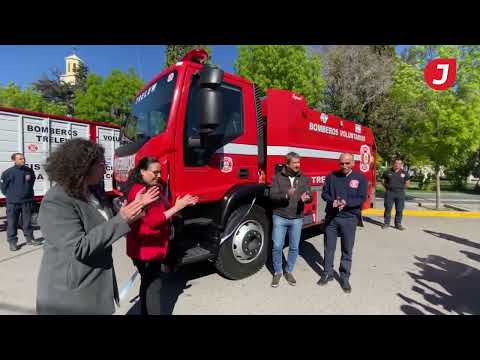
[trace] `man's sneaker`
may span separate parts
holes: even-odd
[[[10,251],[15,251],[19,250],[19,247],[16,245],[18,244],[12,243],[10,241],[9,246]]]
[[[317,285],[323,286],[327,284],[328,282],[333,280],[334,279],[333,275],[330,275],[322,274],[320,279],[317,283]]]
[[[273,277],[271,284],[271,286],[275,288],[279,286],[280,278],[281,280],[282,275],[280,272],[279,274],[275,274]]]
[[[396,225],[395,228],[401,231],[406,230],[404,229],[406,228],[401,225]]]
[[[42,245],[42,241],[41,241],[34,239],[27,239],[26,242],[27,245],[33,245],[35,246]]]
[[[384,224],[384,226],[383,224],[381,228],[384,230],[389,228],[391,226],[387,224]]]
[[[345,293],[351,293],[351,286],[348,279],[344,278],[342,279],[340,279],[340,284],[342,288]]]
[[[296,280],[292,274],[293,273],[286,272],[285,275],[285,277],[289,285],[294,286],[296,285]]]

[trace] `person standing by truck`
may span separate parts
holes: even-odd
[[[381,229],[388,229],[390,226],[391,216],[391,212],[394,202],[395,204],[395,228],[402,231],[406,229],[401,225],[405,201],[405,189],[410,186],[410,178],[409,173],[403,170],[403,161],[400,159],[396,159],[391,169],[385,171],[383,175],[383,180],[382,182],[385,189],[384,205],[385,209],[384,216],[384,224]]]
[[[324,242],[324,271],[320,279],[317,284],[323,286],[333,279],[333,273],[334,257],[338,234],[341,239],[341,249],[342,253],[340,267],[340,284],[343,290],[347,293],[351,293],[351,286],[349,280],[351,270],[353,250],[356,228],[361,216],[361,207],[367,198],[367,179],[361,174],[352,170],[354,163],[353,155],[349,153],[342,153],[339,160],[340,170],[332,173],[327,176],[322,193],[322,199],[327,202],[326,209],[325,229]]]
[[[113,217],[108,200],[102,195],[98,185],[104,177],[106,170],[105,150],[100,144],[81,138],[69,140],[57,148],[47,159],[45,170],[50,180],[56,184],[49,189],[40,206],[39,221],[42,233],[45,237],[45,245],[37,282],[37,314],[42,315],[112,315],[115,311],[115,303],[119,304],[119,297],[111,246],[131,230],[131,224],[146,214],[144,209],[159,198],[158,189],[151,189],[138,193],[134,201],[120,208],[119,213]]]
[[[273,227],[272,234],[273,244],[272,257],[274,272],[273,278],[271,284],[272,287],[278,287],[283,273],[282,262],[284,242],[287,231],[289,236],[289,248],[285,278],[290,285],[295,286],[297,281],[292,274],[298,254],[300,238],[303,225],[304,213],[304,203],[308,203],[312,201],[311,191],[308,178],[301,173],[300,168],[300,155],[294,152],[291,152],[286,155],[286,164],[279,173],[273,176],[270,192],[270,197],[274,205],[273,212]]]
[[[161,195],[159,199],[145,208],[145,216],[131,224],[131,231],[127,236],[127,255],[132,259],[134,264],[137,268],[141,278],[140,292],[141,315],[162,315],[161,292],[165,273],[170,271],[169,266],[166,262],[169,241],[171,230],[169,219],[185,207],[195,205],[199,198],[188,194],[177,198],[175,203],[172,207],[167,198]],[[156,157],[144,157],[133,170],[129,180],[130,186],[128,193],[128,202],[134,201],[138,193],[144,189],[160,188],[161,184],[161,165]]]
[[[34,193],[35,173],[31,168],[25,165],[25,156],[21,153],[13,153],[11,158],[15,165],[4,171],[1,177],[1,189],[7,200],[6,210],[7,220],[7,238],[9,245],[10,251],[17,251],[19,248],[17,244],[18,240],[17,233],[17,229],[21,215],[22,228],[27,245],[39,245],[43,242],[34,239],[33,229],[31,223],[33,204],[34,206]]]

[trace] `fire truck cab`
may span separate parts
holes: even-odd
[[[230,279],[242,279],[255,273],[263,267],[271,251],[271,206],[269,198],[269,185],[273,176],[283,166],[287,152],[296,151],[301,157],[301,170],[310,180],[314,197],[313,202],[305,207],[304,227],[322,224],[325,205],[320,196],[325,176],[338,168],[338,157],[343,152],[351,152],[355,159],[355,170],[360,171],[367,177],[369,184],[369,197],[363,207],[369,207],[374,199],[375,179],[375,144],[372,131],[368,128],[329,114],[322,113],[309,108],[303,96],[286,90],[268,89],[264,98],[251,81],[223,71],[215,66],[203,64],[207,56],[203,50],[194,50],[181,61],[166,69],[145,85],[134,101],[131,115],[122,132],[129,141],[115,150],[114,171],[115,189],[118,195],[123,195],[130,170],[145,156],[155,156],[160,160],[165,190],[172,201],[179,195],[190,194],[199,196],[199,203],[182,211],[181,220],[175,222],[175,236],[170,248],[180,265],[206,260],[212,261],[219,272]]]

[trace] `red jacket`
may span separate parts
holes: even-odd
[[[143,261],[163,261],[167,253],[170,230],[170,223],[165,217],[164,213],[171,206],[166,198],[162,197],[147,207],[145,216],[141,218],[134,223],[130,225],[131,229],[127,236],[127,254],[130,258]],[[128,203],[132,202],[139,191],[144,188],[144,185],[138,184],[134,184],[128,194]]]

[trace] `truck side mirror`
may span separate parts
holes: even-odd
[[[200,132],[202,134],[209,134],[222,123],[223,109],[223,96],[219,88],[223,80],[224,71],[215,66],[204,66],[199,73],[199,87],[197,101],[197,118],[199,122]]]

